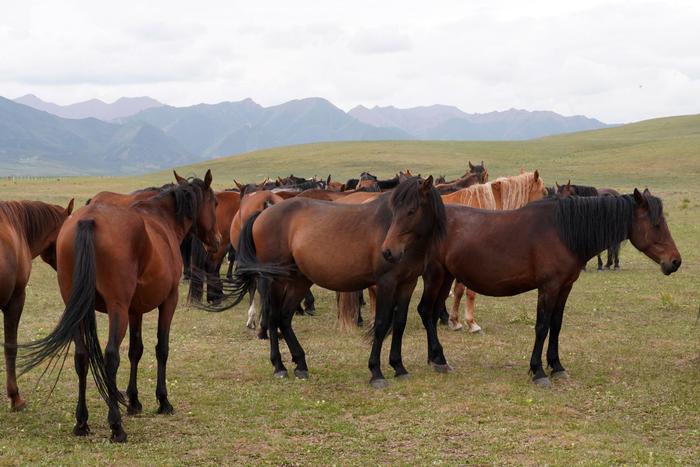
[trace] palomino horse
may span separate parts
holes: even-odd
[[[251,283],[257,280],[263,306],[263,322],[270,330],[270,356],[275,376],[282,377],[288,375],[280,354],[277,330],[281,330],[296,365],[295,375],[301,379],[309,376],[303,349],[297,339],[291,325],[294,310],[312,283],[334,291],[355,291],[377,284],[378,290],[376,317],[373,328],[374,341],[368,364],[372,375],[370,382],[375,388],[387,385],[380,367],[380,355],[383,339],[393,327],[390,362],[398,378],[407,374],[401,358],[401,344],[409,301],[432,248],[445,234],[444,206],[429,177],[426,181],[411,179],[403,182],[390,193],[379,196],[374,202],[347,205],[302,198],[296,198],[271,207],[250,218],[242,231],[238,249],[238,262],[234,278],[238,287],[238,301],[243,297]],[[342,319],[354,321],[355,317],[346,316]]]
[[[542,199],[547,192],[544,184],[537,170],[533,173],[523,173],[516,176],[500,178],[492,182],[473,186],[447,195],[442,196],[443,202],[459,204],[477,208],[493,210],[510,210],[517,209],[530,202]],[[481,331],[481,327],[474,321],[475,293],[465,288],[463,284],[456,282],[453,290],[454,296],[453,303],[450,313],[448,323],[449,328],[453,330],[459,330],[463,328],[459,318],[459,311],[461,300],[466,290],[467,300],[465,312],[465,320],[471,333],[477,333]]]
[[[604,188],[598,189],[592,186],[578,185],[572,185],[570,180],[564,185],[556,184],[556,194],[561,197],[578,196],[618,196],[621,194],[612,188]],[[619,255],[621,244],[616,244],[607,249],[607,259],[605,268],[610,269],[613,265],[615,269],[619,269]],[[603,264],[601,254],[597,254],[598,271],[603,271]]]
[[[27,403],[20,396],[16,377],[17,331],[25,300],[25,289],[28,283],[32,267],[32,259],[40,255],[45,262],[56,269],[56,259],[55,244],[60,228],[73,209],[74,202],[72,199],[66,208],[37,201],[0,201],[0,307],[3,311],[4,325],[6,380],[7,394],[10,400],[11,410],[16,411],[23,409]]]
[[[119,404],[127,404],[117,388],[116,375],[119,364],[119,347],[129,325],[132,330],[140,329],[143,314],[157,307],[159,311],[156,353],[158,364],[156,394],[159,404],[159,413],[172,413],[173,409],[167,397],[166,370],[170,324],[177,304],[182,261],[178,246],[190,230],[214,251],[218,248],[219,240],[215,220],[215,196],[210,187],[212,176],[209,170],[203,181],[198,179],[187,182],[179,178],[179,184],[164,190],[151,198],[123,206],[101,203],[92,203],[80,209],[67,220],[60,232],[56,244],[59,286],[66,308],[57,326],[47,337],[23,346],[29,351],[19,357],[24,361],[23,371],[27,371],[49,358],[59,358],[66,353],[71,342],[75,341],[75,366],[79,379],[79,393],[74,434],[80,436],[89,434],[88,415],[85,396],[87,371],[90,366],[97,388],[109,407],[108,421],[112,432],[111,441],[124,443],[127,437],[122,425]],[[139,332],[133,334],[129,347],[129,357],[132,363],[130,381],[126,392],[129,414],[142,411],[136,384],[136,366],[143,350]],[[109,337],[103,357],[96,331],[95,309],[108,314]]]
[[[443,366],[447,363],[436,332],[437,318],[434,307],[447,297],[452,280],[456,279],[478,293],[491,296],[511,296],[535,289],[539,292],[535,330],[535,342],[530,361],[530,371],[536,384],[549,385],[550,381],[543,368],[541,356],[545,340],[549,332],[547,362],[554,378],[567,376],[559,357],[558,343],[565,305],[573,284],[580,275],[582,265],[598,253],[611,245],[627,239],[640,251],[659,264],[663,273],[669,275],[681,266],[681,257],[672,238],[663,214],[662,202],[646,190],[642,193],[635,189],[634,194],[617,197],[567,198],[548,198],[512,211],[488,211],[453,205],[446,206],[448,223],[447,236],[437,249],[424,275],[424,291],[418,308],[428,336],[428,359],[430,363]]]

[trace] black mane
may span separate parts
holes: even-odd
[[[598,196],[599,194],[597,188],[592,186],[580,185],[569,185],[574,189],[577,196],[587,197]]]
[[[182,222],[185,218],[190,219],[195,223],[199,207],[203,200],[204,194],[207,189],[205,182],[197,178],[191,178],[188,183],[175,184],[161,191],[156,197],[157,200],[167,196],[173,196],[175,207],[175,217],[178,222]]]
[[[556,220],[559,236],[570,249],[582,259],[586,260],[615,244],[622,242],[628,238],[637,203],[633,195],[624,195],[617,197],[580,197],[548,199],[542,202],[557,202]],[[645,197],[648,207],[651,220],[654,225],[658,225],[663,214],[662,200],[650,195]]]
[[[411,177],[398,185],[391,193],[389,199],[389,205],[393,212],[398,206],[402,206],[408,204],[416,208],[419,207],[421,199],[421,188],[423,180],[419,177]],[[441,240],[446,236],[447,226],[447,221],[445,208],[439,192],[434,186],[430,188],[429,197],[429,201],[431,209],[434,213],[435,217],[433,221],[433,232],[432,241],[435,243]]]

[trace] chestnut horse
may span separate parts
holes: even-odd
[[[238,288],[237,300],[241,299],[253,282],[257,281],[261,297],[263,322],[270,330],[270,356],[276,377],[288,376],[280,352],[277,330],[281,330],[296,365],[295,375],[300,378],[309,377],[305,354],[291,326],[294,310],[312,283],[331,290],[351,292],[378,285],[377,310],[373,328],[373,342],[369,363],[372,387],[383,387],[387,384],[380,367],[380,355],[383,339],[393,327],[390,362],[398,378],[407,375],[401,356],[401,345],[408,305],[418,277],[422,274],[431,249],[445,234],[444,206],[429,176],[428,180],[408,179],[393,190],[368,203],[347,205],[302,198],[296,198],[271,207],[250,218],[242,231],[238,249],[238,262],[234,279]],[[341,318],[354,321],[355,317],[346,316]]]
[[[492,182],[473,186],[441,197],[444,203],[454,203],[472,207],[493,210],[508,210],[517,209],[530,202],[542,199],[546,194],[546,189],[543,181],[539,175],[538,170],[533,173],[523,173],[519,175],[510,177],[502,177]],[[481,331],[481,327],[474,321],[474,311],[476,294],[472,291],[465,288],[463,284],[456,282],[453,289],[454,298],[447,323],[450,329],[455,330],[463,329],[459,317],[459,310],[462,297],[467,293],[467,302],[465,312],[465,320],[471,333],[477,333]]]
[[[116,375],[119,364],[119,348],[128,327],[140,331],[143,314],[157,307],[159,311],[156,353],[158,364],[156,394],[159,404],[159,413],[172,413],[173,409],[167,397],[166,374],[170,325],[177,304],[182,262],[179,246],[186,234],[191,231],[209,247],[216,251],[220,241],[215,222],[215,197],[211,187],[212,176],[209,170],[203,180],[194,179],[163,190],[153,197],[124,206],[102,203],[92,203],[80,209],[68,219],[59,233],[56,244],[59,286],[66,308],[57,326],[47,337],[22,346],[29,351],[21,355],[24,373],[47,359],[59,358],[67,353],[71,341],[75,342],[75,366],[79,379],[79,393],[74,434],[80,436],[89,434],[87,405],[85,397],[87,372],[90,367],[99,392],[108,404],[108,418],[113,442],[125,442],[127,437],[122,425],[119,404],[126,404],[129,414],[142,411],[136,384],[136,369],[143,350],[139,333],[132,333],[129,348],[131,375],[126,394],[129,399],[128,406],[116,384]],[[109,337],[103,358],[96,330],[96,310],[108,313]]]
[[[578,196],[618,196],[621,194],[612,188],[604,188],[598,189],[592,186],[578,185],[572,185],[570,180],[564,185],[556,184],[556,194],[561,197]],[[607,249],[607,259],[605,268],[610,269],[613,265],[615,270],[619,269],[619,255],[621,244],[616,244]],[[603,271],[603,264],[601,254],[597,254],[597,271]]]
[[[56,259],[55,244],[60,228],[73,209],[74,202],[72,199],[66,208],[37,201],[0,201],[0,307],[3,311],[4,327],[4,349],[6,372],[6,384],[11,410],[16,411],[23,409],[27,403],[20,397],[16,377],[17,331],[25,300],[25,289],[28,283],[32,267],[32,259],[40,255],[45,262],[56,269]]]
[[[530,361],[530,370],[535,384],[548,386],[551,382],[544,370],[541,359],[545,339],[549,333],[547,360],[553,378],[568,376],[559,358],[559,338],[565,304],[572,287],[580,274],[582,265],[597,253],[627,238],[640,251],[659,264],[663,273],[669,275],[681,266],[681,258],[664,218],[661,199],[652,196],[647,189],[642,193],[635,189],[634,194],[617,197],[565,198],[548,198],[512,211],[489,211],[453,205],[446,206],[448,226],[447,236],[431,259],[424,276],[424,290],[418,309],[428,336],[428,361],[443,368],[447,363],[436,332],[437,318],[434,307],[447,297],[452,280],[456,279],[478,293],[491,296],[511,296],[535,289],[539,290],[535,331],[535,342]]]

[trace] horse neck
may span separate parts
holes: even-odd
[[[168,229],[174,232],[179,244],[183,241],[185,237],[191,230],[193,223],[192,219],[183,216],[182,219],[177,219],[175,200],[174,196],[169,194],[165,196],[157,196],[151,199],[137,203],[140,207],[145,207],[152,216],[160,220],[161,223],[165,224]]]
[[[9,201],[11,202],[0,203],[4,215],[10,223],[14,225],[16,231],[22,236],[28,247],[31,253],[32,258],[36,257],[47,247],[47,238],[62,226],[64,218],[58,210],[53,206],[37,202],[21,202]]]
[[[500,209],[507,210],[511,210],[518,209],[526,205],[530,200],[530,195],[534,181],[534,176],[528,173],[508,178],[498,179],[501,183],[500,198]]]

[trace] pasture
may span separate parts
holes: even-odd
[[[271,464],[275,465],[468,464],[695,464],[700,456],[700,342],[698,276],[700,272],[700,116],[654,120],[628,126],[522,142],[419,142],[323,143],[262,151],[178,169],[181,175],[202,174],[211,167],[216,189],[233,186],[233,180],[250,181],[279,175],[332,176],[342,181],[366,170],[383,177],[409,167],[413,173],[460,176],[468,163],[484,160],[492,178],[537,168],[547,185],[566,182],[613,187],[625,193],[646,187],[664,200],[668,224],[684,260],[680,271],[668,277],[630,245],[623,246],[620,272],[585,272],[574,286],[565,311],[560,355],[572,379],[555,382],[550,390],[533,386],[527,373],[534,334],[535,292],[509,298],[477,297],[476,319],[485,331],[481,336],[439,328],[444,351],[455,372],[439,375],[426,365],[425,334],[415,309],[421,286],[414,294],[404,341],[404,361],[412,376],[378,391],[367,385],[369,345],[360,332],[341,333],[336,326],[334,294],[316,288],[318,316],[295,317],[295,330],[306,350],[311,377],[308,381],[272,379],[268,345],[245,327],[245,305],[216,315],[186,307],[184,285],[171,332],[168,389],[176,412],[172,417],[155,414],[155,312],[144,317],[144,355],[139,368],[139,386],[144,413],[124,420],[130,441],[124,445],[109,444],[105,406],[90,379],[88,384],[91,436],[82,439],[71,436],[78,383],[70,356],[52,395],[46,400],[54,378],[48,377],[33,391],[40,372],[36,370],[18,380],[29,407],[19,414],[0,408],[0,464]],[[64,204],[75,195],[78,207],[99,190],[126,191],[172,181],[170,171],[131,178],[67,178],[17,182],[0,181],[0,199],[37,199]],[[43,337],[55,326],[63,308],[53,270],[36,260],[19,331],[20,343]],[[125,388],[128,376],[127,341],[124,341],[118,387]],[[105,342],[106,319],[98,313],[100,339]],[[385,349],[382,365],[389,368]],[[290,357],[283,343],[285,362]]]

